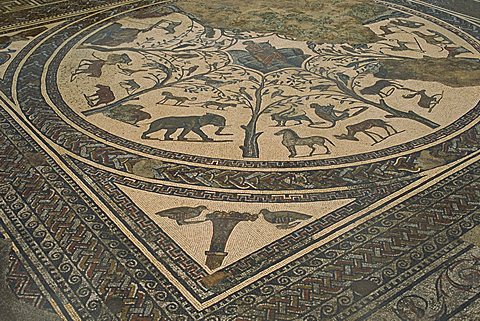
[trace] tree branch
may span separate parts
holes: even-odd
[[[393,117],[404,118],[416,121],[424,125],[433,129],[439,127],[440,125],[428,119],[421,116],[413,111],[405,112],[396,109],[390,106],[382,99],[381,99],[379,103],[369,100],[363,97],[358,94],[353,90],[347,87],[343,82],[339,80],[335,77],[332,77],[331,80],[334,81],[339,89],[351,97],[359,101],[382,110],[388,113]]]
[[[82,112],[85,116],[89,116],[107,111],[119,106],[124,103],[128,101],[132,100],[142,95],[160,88],[164,86],[165,83],[169,81],[172,75],[170,70],[167,68],[165,68],[166,76],[162,81],[157,83],[153,86],[149,88],[144,89],[133,94],[123,98],[113,103],[108,105],[87,110]]]

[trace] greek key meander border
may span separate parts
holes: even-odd
[[[122,165],[123,164],[119,164],[117,163],[113,165],[118,168],[118,167]],[[405,174],[404,173],[404,175],[405,175]],[[298,188],[298,187],[297,186],[297,188]]]
[[[460,174],[458,173],[454,175],[451,176],[457,176],[457,178]],[[447,183],[445,182],[443,182],[440,184],[438,185],[443,185]],[[473,166],[475,167],[478,167],[478,165],[478,163],[476,164],[477,166]],[[303,261],[303,258],[299,260],[299,261]],[[451,180],[449,179],[445,180],[447,181]],[[345,236],[340,237],[342,238]],[[462,171],[465,172],[465,170]],[[471,181],[471,180],[472,179],[468,180]],[[351,233],[346,233],[349,234]],[[461,170],[460,172],[462,172]]]
[[[288,162],[284,161],[278,162],[252,161],[221,159],[204,157],[171,152],[154,148],[137,143],[125,140],[117,136],[113,135],[98,127],[85,121],[69,108],[63,99],[57,87],[55,74],[62,59],[67,52],[93,27],[89,26],[81,34],[77,35],[74,39],[69,41],[69,47],[63,47],[60,53],[56,55],[48,71],[51,75],[47,76],[53,84],[52,93],[50,90],[51,99],[57,103],[57,107],[74,123],[89,132],[94,132],[97,136],[110,142],[155,156],[165,157],[172,160],[176,159],[199,164],[230,166],[250,168],[268,167],[279,168],[296,168],[344,164],[352,162],[368,160],[381,157],[385,157],[400,152],[404,152],[425,143],[421,143],[422,140],[430,143],[455,131],[474,120],[478,114],[480,109],[480,102],[466,115],[452,124],[426,136],[410,142],[373,152],[331,159],[306,161]],[[478,50],[480,49],[480,43],[476,42],[471,38],[458,33],[456,29],[448,28],[448,24],[443,26],[463,38]],[[425,19],[431,20],[431,16],[423,15]],[[108,21],[101,24],[100,26],[108,23]],[[113,20],[118,17],[112,17]]]
[[[162,252],[163,240],[170,238],[123,193],[115,185],[121,185],[161,194],[192,198],[196,195],[199,200],[203,199],[220,201],[224,200],[248,202],[285,202],[289,201],[302,202],[341,199],[355,199],[353,202],[336,210],[304,227],[288,235],[236,262],[220,270],[236,276],[234,282],[230,280],[230,287],[245,281],[293,254],[317,242],[308,238],[312,235],[330,226],[340,222],[384,197],[393,193],[408,185],[409,182],[392,182],[389,186],[378,187],[372,193],[372,187],[357,191],[353,190],[327,193],[311,193],[301,196],[290,197],[290,195],[281,196],[277,195],[239,195],[215,192],[192,190],[142,182],[136,182],[107,172],[103,172],[77,161],[72,161],[72,166],[76,166],[84,179],[95,177],[98,188],[93,187],[96,193],[108,190],[108,196],[104,195],[104,201],[109,202],[113,212],[123,219],[124,224],[137,232],[139,240],[146,236],[154,236],[159,237],[159,245],[152,249],[154,254]],[[188,266],[188,273],[184,277],[196,282],[198,287],[202,287],[200,281],[206,272],[179,247],[171,240],[176,259],[181,252],[184,256],[180,262],[191,262]],[[273,251],[277,251],[280,257],[273,261],[269,260],[269,254]],[[217,291],[216,295],[227,290],[227,286]],[[202,297],[203,300],[213,299],[211,297]],[[248,265],[251,271],[245,270]],[[164,257],[169,256],[165,252]],[[346,222],[343,226],[350,224]],[[146,247],[151,248],[146,243]]]
[[[470,213],[470,221],[468,221],[469,218],[467,217],[463,227],[462,225],[459,232],[457,226],[451,228],[457,228],[457,232],[451,233],[450,238],[444,238],[445,240],[440,243],[443,244],[448,244],[452,239],[453,234],[455,239],[471,228],[480,223],[480,217],[477,205],[475,211]],[[299,268],[303,269],[305,264],[308,265],[310,261],[315,259],[311,257],[315,254],[304,256],[297,265]],[[333,243],[341,244],[341,240],[345,240],[345,238],[351,237],[352,233],[346,233],[334,241],[323,247],[323,251],[325,251],[325,248],[329,246],[331,247]],[[366,223],[361,227],[366,229],[365,226],[373,225],[377,222],[381,221],[381,218],[377,218]],[[394,209],[387,211],[390,213],[395,210],[399,207],[405,206],[405,203],[410,203],[414,200],[412,198],[402,204]],[[321,270],[317,265],[316,269],[320,275],[325,268],[323,266]],[[322,249],[320,247],[317,251],[318,256],[322,256]],[[425,193],[420,193],[424,195],[429,193],[431,191],[425,191]],[[381,217],[385,218],[388,213],[386,213]],[[478,162],[472,167],[478,167]],[[445,229],[441,236],[448,230]],[[432,241],[433,237],[428,240]],[[459,173],[452,175],[453,177]],[[421,197],[417,195],[415,198]],[[417,248],[421,248],[420,244]],[[476,168],[472,171],[475,172]],[[404,252],[408,254],[408,251]],[[439,185],[444,185],[440,183]],[[439,186],[434,186],[437,188]],[[336,300],[335,298],[331,300]],[[323,318],[318,318],[321,320]],[[478,174],[477,177],[478,180]],[[478,187],[478,181],[477,184]],[[477,215],[475,216],[471,215]]]
[[[478,170],[478,164],[475,165],[476,167],[477,168],[473,170],[475,173],[475,170],[479,171]],[[477,218],[477,225],[478,223],[478,216]],[[269,276],[272,278],[273,276],[274,275]],[[213,314],[213,309],[215,308],[212,308],[212,312]],[[69,182],[72,183],[73,185],[73,182]],[[473,164],[472,166],[474,166]],[[437,187],[436,185],[435,187]],[[297,263],[296,261],[295,263]],[[343,239],[343,236],[342,237]]]

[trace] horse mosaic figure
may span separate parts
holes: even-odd
[[[311,150],[308,156],[313,156],[316,150],[315,146],[320,146],[324,147],[326,151],[325,154],[330,154],[331,152],[327,145],[327,143],[331,144],[332,146],[336,146],[332,141],[325,137],[319,136],[300,137],[296,132],[291,129],[282,129],[273,135],[279,136],[283,136],[282,143],[288,150],[290,153],[289,157],[292,158],[297,156],[296,146],[308,146]]]

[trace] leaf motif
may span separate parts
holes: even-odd
[[[344,74],[339,74],[338,77],[344,84],[347,84],[350,78],[348,75]]]
[[[191,54],[185,53],[187,54],[175,54],[174,56],[178,58],[187,59],[195,58],[199,56],[196,54]]]
[[[276,91],[271,94],[271,98],[274,98],[283,94],[283,91],[282,90],[278,90]]]
[[[239,92],[249,99],[249,100],[253,100],[252,96],[247,92],[245,87],[241,87],[239,90]]]

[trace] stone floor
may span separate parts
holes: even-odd
[[[473,0],[307,0],[211,1],[109,0],[3,0],[0,9],[0,321],[49,320],[110,320],[131,321],[230,320],[241,321],[326,320],[478,320],[480,311],[480,151],[480,2]]]

